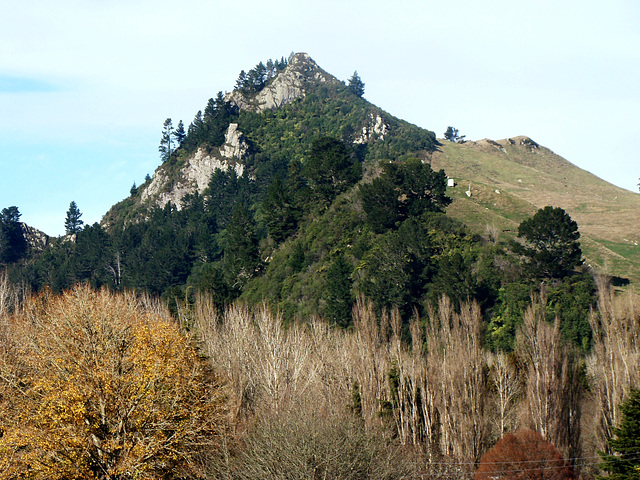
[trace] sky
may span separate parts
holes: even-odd
[[[501,139],[524,134],[580,167],[622,188],[638,192],[640,129],[640,3],[636,0],[488,0],[302,1],[286,0],[221,2],[217,0],[26,0],[14,3],[0,15],[0,208],[16,205],[26,223],[53,236],[64,234],[64,220],[71,201],[76,202],[86,224],[97,223],[112,205],[128,196],[132,184],[139,184],[160,165],[158,147],[165,118],[188,125],[218,91],[231,91],[241,69],[249,70],[259,62],[288,56],[292,52],[307,52],[318,65],[341,80],[348,80],[356,69],[365,84],[365,98],[395,116],[435,132],[441,138],[448,126],[455,126],[468,140]]]

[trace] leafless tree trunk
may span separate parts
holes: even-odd
[[[569,346],[565,345],[561,339],[558,318],[552,326],[545,319],[546,300],[543,293],[539,298],[534,298],[531,305],[525,313],[523,326],[519,333],[517,344],[517,351],[527,366],[527,380],[524,403],[527,411],[530,426],[563,452],[565,457],[575,458],[580,456],[581,446],[580,418],[583,389],[580,380],[580,366],[577,358]]]
[[[517,403],[521,396],[523,388],[523,382],[519,372],[513,355],[502,353],[498,353],[489,357],[490,379],[492,385],[495,392],[494,398],[496,403],[496,408],[498,416],[496,420],[499,426],[499,438],[503,437],[505,433],[515,430],[516,424],[516,411]]]
[[[427,344],[427,363],[436,367],[431,373],[431,385],[439,385],[438,392],[434,397],[437,406],[440,425],[440,446],[444,455],[451,455],[463,462],[477,462],[486,448],[490,430],[485,412],[487,405],[488,392],[487,377],[487,357],[482,347],[481,311],[477,303],[465,304],[461,305],[459,314],[455,312],[451,303],[446,297],[440,301],[438,312],[430,311],[426,332]]]
[[[617,297],[613,287],[604,279],[598,279],[598,310],[591,313],[590,322],[593,333],[593,353],[587,360],[587,369],[597,404],[596,420],[599,443],[596,447],[603,450],[607,447],[604,442],[612,436],[611,428],[620,424],[620,415],[619,406],[632,387],[637,387],[640,381],[640,301],[635,293],[631,291]]]

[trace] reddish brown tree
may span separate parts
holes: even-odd
[[[504,480],[575,480],[575,476],[572,467],[555,447],[538,433],[531,430],[521,430],[514,434],[508,432],[494,447],[482,456],[479,466],[474,476],[474,480],[489,480],[497,478]]]

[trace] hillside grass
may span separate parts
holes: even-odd
[[[525,136],[495,142],[488,140],[458,144],[442,140],[439,149],[430,156],[433,169],[444,168],[448,175],[456,180],[458,186],[448,189],[448,194],[454,200],[447,212],[462,221],[477,233],[486,233],[487,229],[492,229],[508,237],[515,236],[519,223],[547,205],[564,208],[579,226],[585,263],[605,274],[627,278],[634,282],[640,281],[640,244],[640,230],[638,226],[638,213],[640,209],[640,195],[613,185],[577,167],[548,149],[536,144]],[[464,193],[470,186],[471,198]]]

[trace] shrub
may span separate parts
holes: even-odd
[[[571,480],[575,478],[572,467],[564,459],[558,450],[549,442],[543,439],[539,433],[531,430],[521,430],[514,434],[508,432],[494,447],[481,457],[479,466],[475,473],[474,480],[489,480],[493,478],[527,480]]]

